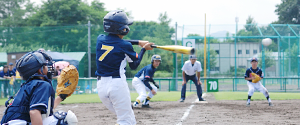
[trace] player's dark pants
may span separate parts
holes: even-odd
[[[4,98],[7,98],[9,94],[10,95],[11,95],[10,90],[11,92],[10,88],[11,89],[10,85],[11,86],[9,83],[9,80],[4,80],[3,83],[4,92],[3,90],[4,96]]]
[[[181,94],[181,98],[184,99],[185,99],[186,91],[186,84],[188,84],[188,81],[191,80],[193,81],[196,86],[197,91],[197,95],[200,100],[202,97],[202,89],[201,85],[198,85],[197,82],[198,82],[197,79],[196,74],[192,76],[190,76],[186,74],[185,73],[186,82],[187,83],[182,86]]]

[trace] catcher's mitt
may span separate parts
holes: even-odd
[[[57,82],[57,87],[56,89],[57,95],[61,97],[63,101],[66,97],[68,97],[73,94],[73,93],[76,89],[77,83],[78,85],[79,74],[75,66],[71,65],[70,65],[62,69],[61,73],[58,77]]]
[[[260,81],[261,79],[261,77],[254,73],[251,73],[252,77],[254,77],[256,78],[252,80],[252,83],[256,83]]]

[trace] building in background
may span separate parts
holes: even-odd
[[[230,67],[234,67],[235,65],[235,54],[234,52],[235,48],[235,44],[233,43],[211,43],[208,47],[208,44],[206,45],[207,49],[213,50],[217,53],[216,60],[216,66],[214,67],[210,67],[210,72],[211,74],[218,73],[225,73],[229,71],[230,69]],[[245,69],[249,67],[248,61],[247,60],[255,55],[256,55],[261,52],[261,45],[260,43],[246,42],[241,42],[236,44],[236,60],[237,68],[245,68]],[[197,43],[196,44],[196,49],[200,50],[204,48],[204,44],[202,42],[201,44]]]

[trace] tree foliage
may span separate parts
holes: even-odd
[[[277,23],[286,24],[300,24],[300,0],[281,0],[282,3],[281,3],[277,5],[276,4],[276,8],[275,12],[279,17],[279,21],[278,19]]]

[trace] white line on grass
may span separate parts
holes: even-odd
[[[198,97],[194,102],[191,103],[193,104],[189,106],[189,107],[184,114],[179,123],[175,124],[178,125],[182,125],[182,123],[188,116],[190,111],[194,106],[194,104],[193,103],[199,101]],[[204,98],[206,95],[206,93],[204,93],[203,96]]]

